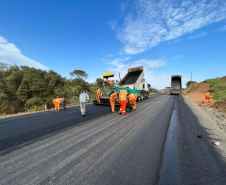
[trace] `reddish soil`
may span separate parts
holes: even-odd
[[[187,97],[195,102],[197,105],[202,106],[208,106],[208,104],[206,101],[203,105],[202,101],[205,100],[206,91],[207,93],[209,89],[209,84],[207,83],[199,83],[197,84],[196,84],[192,92],[189,93],[188,96],[186,94],[186,98]],[[210,107],[213,103],[217,102],[216,100],[212,99],[212,95],[210,93],[211,100]],[[187,88],[184,91],[186,92],[191,89],[186,90]]]
[[[186,94],[187,92],[188,91],[192,88],[189,86],[185,88],[182,92],[182,94]]]
[[[187,95],[186,96],[186,92],[190,90],[192,88],[188,87],[181,92],[187,97],[192,100],[198,105],[202,107],[206,107],[205,106],[213,108],[216,112],[222,112],[226,114],[226,101],[219,101],[215,100],[212,98],[212,94],[210,94],[211,100],[210,104],[209,105],[206,101],[203,105],[202,101],[205,100],[205,95],[207,91],[208,93],[209,88],[209,84],[205,82],[201,83],[196,84],[192,92],[191,92]],[[226,79],[226,75],[225,77],[220,78],[222,79]]]
[[[213,108],[218,112],[222,112],[226,114],[226,101],[217,101],[219,102],[215,102],[212,106],[212,108]]]

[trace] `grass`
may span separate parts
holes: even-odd
[[[218,100],[226,100],[226,80],[218,79],[207,79],[209,80],[205,80],[209,83],[210,83],[210,89],[213,90],[214,95],[213,98],[213,99]]]
[[[191,88],[190,90],[185,93],[188,94],[193,91],[193,90],[196,86],[197,83],[193,83],[189,85]]]

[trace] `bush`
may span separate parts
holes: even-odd
[[[9,112],[9,106],[8,95],[1,92],[0,95],[1,106],[0,107],[0,115],[2,115]]]
[[[153,88],[149,88],[149,94],[154,93],[160,93],[158,89]]]
[[[194,88],[197,87],[198,84],[196,83],[197,82],[193,83],[189,85],[191,88],[190,90],[185,93],[188,94],[193,91]]]
[[[35,98],[32,98],[26,101],[25,105],[25,109],[28,110],[33,110],[37,111],[44,110],[45,108],[45,104],[42,99],[43,98],[37,97],[33,97]]]

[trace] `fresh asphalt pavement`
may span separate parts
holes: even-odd
[[[224,158],[219,157],[220,155],[208,142],[197,140],[196,133],[202,132],[203,136],[208,132],[199,125],[199,120],[196,115],[192,113],[189,106],[181,97],[162,94],[155,94],[144,100],[137,103],[137,111],[130,112],[127,110],[125,117],[116,113],[111,113],[111,108],[107,106],[96,106],[91,104],[87,105],[86,117],[82,117],[80,112],[79,107],[73,107],[57,112],[51,111],[0,119],[0,184],[95,184],[99,185],[110,184],[136,184],[140,185],[153,184],[225,184],[226,180],[225,171],[226,164]],[[115,111],[119,110],[118,106]]]

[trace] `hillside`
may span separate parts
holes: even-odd
[[[207,103],[203,104],[202,102],[205,98],[205,96],[206,92],[210,91],[211,102],[212,103],[208,106],[213,108],[217,111],[226,113],[226,76],[223,76],[225,77],[214,79],[208,79],[201,83],[195,83],[190,85],[185,89],[182,92],[183,96],[184,95],[195,102],[197,104],[200,106],[207,106]]]

